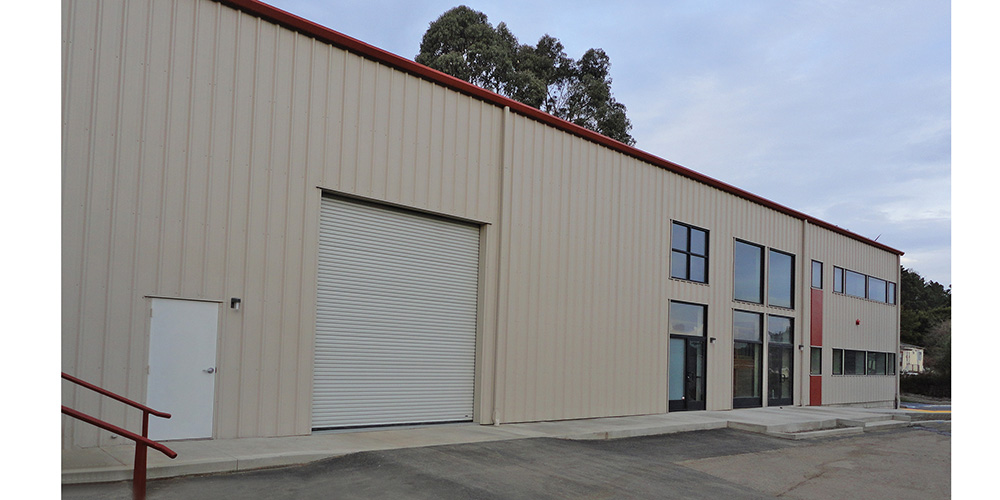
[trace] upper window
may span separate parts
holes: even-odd
[[[769,255],[768,280],[768,305],[777,307],[792,308],[794,304],[793,299],[794,277],[794,256],[774,250],[770,250]]]
[[[757,303],[763,303],[763,289],[764,251],[763,247],[736,240],[734,250],[734,299]]]
[[[840,293],[844,293],[844,270],[838,267],[834,267],[834,284],[833,286],[834,292]]]
[[[881,279],[870,277],[868,279],[868,298],[876,301],[883,302],[887,302],[887,282]]]
[[[673,222],[672,230],[671,277],[703,283],[707,283],[708,251],[708,232],[702,229],[675,222]]]
[[[814,288],[823,289],[823,266],[822,262],[817,261],[813,260],[811,267],[811,286]]]
[[[669,333],[673,335],[684,335],[705,336],[705,330],[706,306],[681,302],[671,301],[669,313]]]
[[[845,272],[845,293],[856,297],[865,298],[866,296],[866,276],[849,270]]]
[[[841,293],[860,298],[866,298],[874,301],[891,304],[896,304],[896,283],[838,267],[834,267],[834,292]],[[814,260],[814,269],[816,263]]]

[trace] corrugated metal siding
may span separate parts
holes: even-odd
[[[215,3],[202,0],[85,2],[63,1],[63,370],[140,401],[144,401],[149,295],[220,300],[241,296],[243,310],[221,314],[216,437],[289,435],[309,432],[319,187],[488,223],[496,219],[502,110],[385,67]],[[79,409],[134,428],[139,418],[86,392],[64,387],[63,401]],[[64,419],[64,444],[91,446],[108,440],[91,427]]]
[[[809,226],[809,250],[813,258],[824,263],[823,365],[824,369],[822,396],[824,404],[851,404],[881,402],[892,402],[896,395],[896,376],[832,376],[832,349],[845,349],[896,353],[898,359],[899,307],[833,292],[833,267],[840,267],[897,283],[897,303],[899,299],[899,257],[815,226]]]
[[[729,408],[732,394],[732,310],[736,308],[795,316],[797,342],[808,333],[808,261],[822,260],[829,284],[834,264],[888,279],[898,275],[898,256],[647,163],[514,113],[504,122],[504,110],[207,0],[63,2],[63,370],[141,401],[144,397],[149,295],[224,300],[238,295],[245,305],[239,313],[226,309],[220,320],[216,437],[288,435],[309,431],[320,189],[482,223],[480,311],[477,342],[476,421],[489,422],[494,409],[502,422],[664,412],[667,406],[667,312],[670,299],[709,304],[708,335],[718,340],[708,348],[708,409]],[[797,258],[794,312],[732,301],[733,238],[792,253]],[[824,345],[893,350],[882,331],[898,327],[898,309],[827,294]],[[710,230],[709,286],[668,278],[671,219]],[[86,394],[65,389],[63,401],[112,421],[137,425],[138,418]],[[64,421],[64,444],[97,445],[97,431]],[[845,398],[854,388],[826,378],[823,397]],[[844,317],[861,316],[866,335],[836,330]],[[795,390],[796,403],[808,392]],[[799,356],[796,369],[808,367]]]

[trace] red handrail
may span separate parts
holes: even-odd
[[[144,500],[146,491],[146,468],[147,448],[150,447],[159,451],[173,460],[178,454],[162,444],[148,439],[148,419],[150,414],[159,417],[168,418],[172,416],[168,413],[158,411],[107,390],[62,372],[62,378],[81,386],[129,405],[142,411],[142,434],[137,434],[63,405],[62,413],[90,424],[130,439],[136,443],[133,477],[133,499],[138,500]]]
[[[112,398],[146,412],[155,416],[169,419],[172,416],[168,413],[158,411],[97,386],[72,376],[62,371],[62,378],[89,389]]]

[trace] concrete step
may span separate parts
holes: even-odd
[[[894,420],[885,420],[881,421],[868,422],[862,427],[865,432],[888,429],[894,428],[907,427],[911,425],[910,421]]]
[[[787,439],[796,440],[809,439],[862,434],[865,428],[859,427],[838,427],[836,428],[815,430],[811,431],[795,432],[767,432],[766,435]]]

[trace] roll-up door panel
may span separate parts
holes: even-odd
[[[321,205],[312,427],[322,428],[468,420],[472,419],[479,252],[479,227],[470,224],[353,201],[324,197]]]

